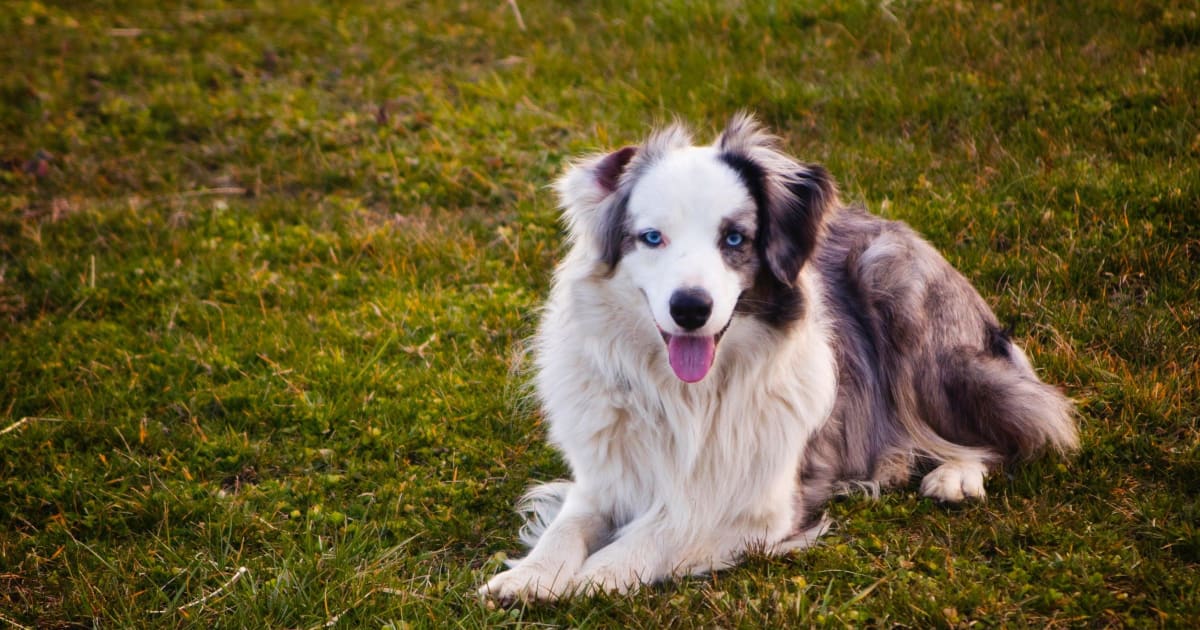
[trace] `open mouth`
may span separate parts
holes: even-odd
[[[688,383],[700,382],[708,373],[714,362],[716,346],[729,326],[729,322],[716,335],[701,335],[681,334],[673,335],[659,329],[667,348],[670,367],[679,379]]]

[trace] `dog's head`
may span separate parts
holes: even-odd
[[[799,163],[775,149],[774,142],[749,115],[736,116],[711,146],[694,146],[688,133],[677,124],[655,133],[642,145],[591,158],[572,167],[557,185],[571,240],[577,246],[589,248],[603,274],[614,281],[628,283],[640,291],[667,346],[670,365],[678,377],[687,382],[702,381],[714,362],[717,344],[737,315],[756,317],[773,326],[785,326],[803,315],[804,296],[796,285],[799,272],[816,247],[826,213],[837,204],[835,184],[823,168]]]

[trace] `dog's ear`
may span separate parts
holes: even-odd
[[[620,182],[620,178],[626,167],[637,152],[637,147],[631,146],[626,146],[601,158],[594,170],[596,182],[606,194],[610,194],[616,190]]]
[[[826,169],[818,165],[804,165],[787,173],[767,177],[767,184],[763,192],[765,208],[760,209],[760,235],[758,241],[760,252],[775,278],[785,285],[791,286],[804,263],[812,255],[822,231],[825,217],[837,203],[836,185]]]
[[[756,243],[759,253],[774,277],[784,285],[792,286],[801,267],[814,250],[822,229],[825,216],[838,204],[836,186],[830,175],[822,166],[802,164],[776,149],[777,138],[767,133],[752,115],[742,112],[733,116],[715,143],[721,159],[738,173],[758,207],[758,232]]]
[[[611,153],[585,159],[570,166],[567,171],[556,183],[555,188],[558,193],[561,205],[568,215],[586,213],[594,209],[618,188],[621,176],[629,162],[637,152],[637,147],[628,146]]]
[[[628,146],[611,153],[586,159],[571,166],[555,184],[570,237],[573,242],[583,240],[598,244],[601,258],[611,267],[619,261],[623,247],[625,212],[623,200],[615,197],[627,167],[638,151],[638,147]]]

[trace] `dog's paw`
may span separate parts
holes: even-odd
[[[616,594],[625,594],[635,590],[643,583],[637,572],[627,567],[620,567],[608,564],[586,565],[573,580],[572,591],[577,594],[589,596],[607,593]]]
[[[542,567],[522,564],[498,574],[477,590],[480,596],[506,605],[519,601],[551,601],[559,598],[567,592],[571,584],[569,576],[560,575],[561,570],[548,570]]]
[[[986,465],[975,461],[951,461],[942,464],[924,477],[921,486],[921,493],[938,501],[957,503],[969,499],[985,499],[984,480],[987,473]]]

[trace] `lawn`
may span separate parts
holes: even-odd
[[[0,627],[413,627],[518,625],[591,627],[926,626],[1198,626],[1200,619],[1200,15],[1194,2],[701,2],[684,0],[574,3],[492,2],[9,2],[0,7],[0,501]],[[680,116],[707,138],[742,107],[758,113],[794,155],[829,166],[847,199],[916,226],[974,281],[1041,370],[1079,403],[1083,450],[1071,460],[1046,459],[990,478],[988,502],[946,509],[909,490],[831,504],[836,528],[813,550],[613,597],[504,609],[479,603],[474,589],[518,548],[512,504],[528,483],[566,474],[521,386],[520,355],[564,240],[548,185],[572,155],[636,142],[655,124]]]

